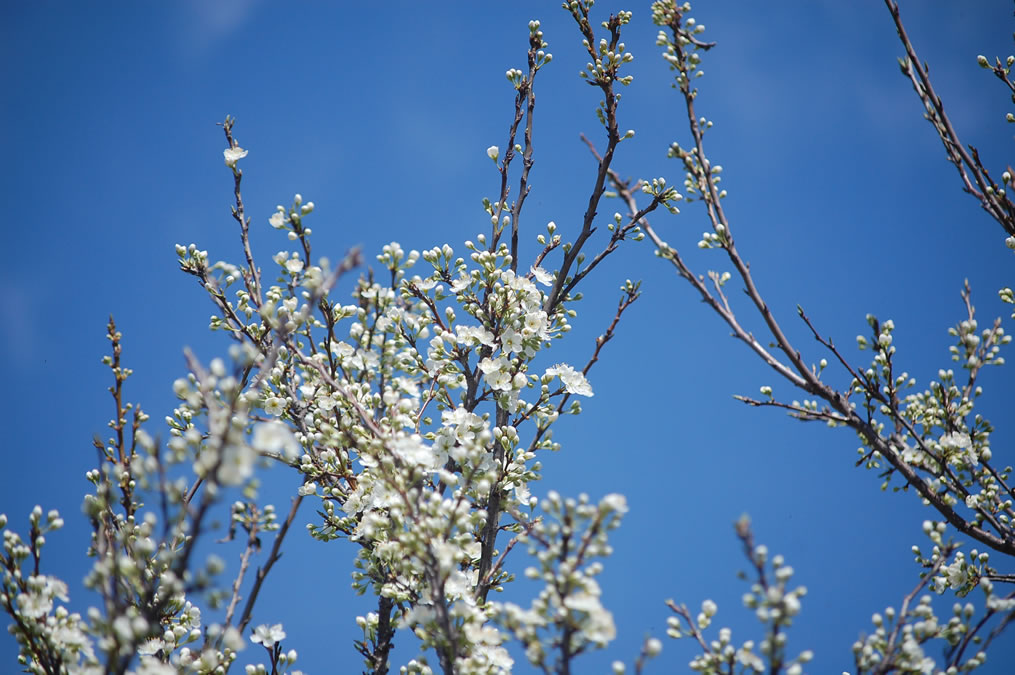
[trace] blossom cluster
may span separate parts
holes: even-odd
[[[808,366],[777,323],[738,252],[723,208],[722,165],[710,162],[702,140],[713,124],[694,109],[707,42],[687,3],[659,0],[650,9],[676,88],[687,107],[692,143],[668,146],[685,173],[682,193],[661,177],[627,183],[609,165],[619,144],[635,135],[618,127],[616,84],[630,85],[633,56],[620,36],[633,14],[621,10],[595,28],[589,16],[594,0],[569,0],[562,5],[576,23],[588,61],[580,76],[602,94],[596,113],[606,132],[607,150],[601,155],[589,206],[573,240],[566,243],[552,221],[535,239],[539,253],[522,264],[517,224],[529,187],[534,78],[552,59],[538,21],[528,23],[528,69],[507,70],[516,105],[507,145],[485,149],[500,178],[500,193],[482,202],[491,227],[456,250],[446,243],[420,252],[391,241],[354,281],[363,259],[356,249],[337,262],[312,255],[315,204],[299,195],[253,222],[240,195],[246,157],[226,119],[224,161],[232,176],[243,260],[218,262],[196,244],[175,246],[177,264],[206,293],[214,308],[209,327],[232,340],[228,355],[203,362],[187,351],[187,371],[171,385],[179,402],[166,418],[165,444],[141,408],[125,400],[122,337],[111,318],[107,330],[114,411],[109,439],[95,441],[100,464],[91,470],[83,510],[92,527],[86,585],[101,601],[83,614],[70,611],[68,584],[41,569],[46,537],[65,524],[58,512],[31,511],[27,538],[5,528],[0,567],[0,605],[9,616],[23,670],[35,673],[226,673],[248,647],[266,661],[244,664],[245,673],[300,673],[285,627],[256,609],[256,600],[305,501],[316,513],[305,532],[320,542],[347,540],[355,549],[353,589],[376,600],[376,609],[354,619],[362,638],[353,643],[368,672],[389,672],[394,634],[413,636],[416,652],[400,673],[506,673],[516,667],[506,643],[516,639],[530,665],[546,672],[570,672],[574,660],[615,640],[617,628],[597,578],[612,550],[607,539],[629,508],[623,495],[563,497],[554,490],[535,496],[543,452],[559,450],[551,427],[595,394],[588,374],[624,312],[639,296],[639,283],[625,282],[616,316],[582,368],[547,354],[572,330],[583,280],[625,240],[652,239],[657,251],[762,360],[810,398],[781,402],[767,384],[751,405],[780,407],[799,419],[850,427],[861,437],[860,464],[880,471],[885,489],[898,476],[945,519],[923,524],[930,552],[912,547],[922,580],[898,607],[873,615],[874,631],[853,646],[857,672],[934,672],[933,640],[947,644],[948,673],[971,670],[987,662],[980,627],[1015,611],[1015,595],[994,590],[1013,578],[996,567],[988,550],[1015,556],[1010,467],[995,466],[991,423],[976,412],[981,369],[1004,364],[1000,349],[1011,341],[998,322],[982,328],[965,289],[966,316],[953,328],[951,357],[966,374],[943,368],[923,392],[911,392],[917,380],[897,367],[894,321],[868,316],[869,333],[856,341],[874,354],[869,366],[856,367],[798,311],[802,320],[831,355]],[[735,643],[729,627],[706,639],[719,607],[707,598],[696,615],[670,600],[669,637],[694,639],[702,650],[689,664],[693,671],[802,673],[813,652],[788,653],[788,632],[800,613],[807,588],[791,585],[794,569],[754,540],[746,517],[735,526],[753,575],[742,602],[762,625],[763,638]],[[677,202],[702,202],[710,222],[696,246],[726,255],[774,339],[767,347],[740,324],[725,289],[732,272],[696,275],[645,219],[657,206],[677,215]],[[260,468],[277,464],[299,478],[287,515],[259,499]],[[228,509],[230,543],[242,549],[233,568],[214,553],[199,562],[197,551],[216,511]],[[586,258],[608,180],[630,209],[607,220],[602,250]],[[533,561],[521,574],[541,585],[527,606],[489,596],[511,587],[523,548]],[[266,222],[286,240],[262,267],[251,252],[249,227]],[[956,602],[945,622],[931,594],[965,597],[983,592],[982,619],[972,601]],[[835,390],[822,379],[831,359],[848,372],[848,387]],[[634,664],[637,672],[664,647],[649,636]],[[993,182],[983,198],[989,211],[1008,198]],[[948,535],[950,526],[978,543],[967,553]],[[518,156],[522,165],[513,202],[507,178]],[[1006,83],[1013,59],[992,69]]]
[[[957,339],[950,356],[965,372],[964,377],[942,368],[924,393],[911,393],[918,380],[898,366],[893,321],[867,316],[870,332],[857,338],[858,347],[875,352],[869,366],[854,366],[830,338],[823,337],[800,307],[797,312],[814,338],[830,353],[813,364],[806,362],[770,309],[734,243],[733,232],[722,204],[727,192],[719,188],[723,166],[711,162],[703,141],[712,123],[698,111],[699,91],[694,84],[703,74],[704,56],[716,43],[703,41],[704,27],[689,16],[690,3],[660,0],[652,5],[653,20],[661,29],[657,40],[688,112],[691,144],[672,143],[669,156],[683,163],[685,201],[702,200],[711,228],[703,233],[697,247],[723,253],[737,273],[709,271],[707,277],[693,272],[677,249],[663,241],[648,223],[643,228],[657,248],[657,255],[668,261],[759,358],[809,398],[781,401],[770,384],[759,387],[762,398],[736,397],[750,405],[781,408],[797,419],[853,428],[863,444],[857,464],[879,472],[883,489],[911,490],[945,519],[926,530],[936,539],[931,557],[916,556],[924,579],[938,593],[950,592],[963,597],[978,585],[986,591],[984,614],[974,625],[968,622],[976,609],[967,603],[955,614],[967,617],[960,627],[931,622],[932,610],[929,599],[912,610],[904,607],[892,631],[881,629],[857,646],[857,665],[859,672],[924,671],[940,667],[921,646],[929,639],[940,639],[952,646],[946,657],[947,668],[970,670],[985,662],[982,654],[962,661],[967,644],[983,640],[987,624],[1012,597],[992,594],[995,581],[1010,581],[1012,576],[992,567],[983,548],[966,555],[941,538],[949,526],[1008,560],[1015,555],[1010,467],[998,462],[989,441],[993,427],[975,408],[983,391],[976,378],[984,367],[1002,365],[1001,348],[1010,342],[998,319],[985,328],[977,321],[968,284],[962,293],[966,315],[949,333]],[[1009,234],[1006,244],[1015,249],[1014,210],[1003,189],[1012,182],[1010,171],[1003,174],[1003,186],[996,185],[974,152],[966,156],[902,27],[896,3],[886,2],[908,54],[899,64],[914,85],[969,191]],[[731,672],[735,662],[752,669],[784,667],[777,659],[751,661],[750,650],[739,651],[721,640],[691,665],[709,672]],[[743,325],[724,287],[737,275],[772,339],[767,346]],[[829,361],[836,362],[848,373],[847,387],[837,389],[823,381]],[[686,610],[675,607],[678,634],[697,634],[704,626],[695,624]],[[979,62],[1012,87],[1009,75],[1013,57],[992,66],[983,56]],[[630,188],[615,179],[622,196],[630,200]],[[1011,302],[1010,289],[1001,290],[1001,299]],[[757,592],[750,595],[749,607],[760,601]],[[1003,620],[986,642],[1004,628]]]
[[[356,620],[365,636],[357,645],[368,668],[385,670],[394,631],[402,628],[418,637],[420,654],[406,668],[424,673],[432,649],[446,672],[505,672],[512,668],[498,624],[502,610],[486,596],[513,580],[505,554],[522,537],[535,537],[548,547],[564,535],[531,514],[539,503],[528,486],[540,476],[539,452],[558,449],[550,428],[563,415],[581,412],[576,398],[594,395],[585,369],[545,358],[544,352],[571,329],[578,277],[542,267],[546,254],[564,243],[548,226],[553,241],[533,264],[519,268],[516,247],[500,240],[511,216],[496,217],[494,231],[466,242],[464,257],[447,244],[418,253],[391,242],[376,258],[378,269],[355,280],[348,303],[334,300],[336,287],[361,261],[354,251],[337,264],[311,255],[313,204],[299,195],[266,218],[297,249],[277,251],[263,269],[253,259],[240,189],[247,150],[237,144],[227,118],[224,158],[235,182],[234,216],[241,228],[244,262],[215,261],[195,244],[175,246],[180,270],[196,278],[216,309],[209,326],[234,340],[228,356],[203,363],[187,352],[189,372],[172,384],[179,403],[166,420],[169,438],[163,447],[145,427],[148,416],[123,399],[123,384],[132,372],[121,364],[121,337],[111,320],[108,333],[114,352],[106,361],[114,377],[115,435],[101,445],[103,464],[87,474],[95,489],[84,507],[93,524],[93,568],[86,583],[101,594],[106,606],[83,619],[54,604],[67,598],[66,585],[42,574],[21,581],[19,564],[30,555],[38,562],[44,532],[33,513],[33,546],[8,533],[6,610],[17,620],[24,664],[38,672],[88,672],[102,663],[138,664],[138,672],[225,672],[248,641],[265,649],[269,663],[247,665],[247,672],[292,672],[296,651],[281,648],[287,634],[279,623],[253,624],[253,603],[303,500],[315,501],[319,519],[306,524],[310,535],[323,541],[347,539],[357,546],[353,587],[378,598],[378,610]],[[218,580],[228,565],[216,555],[195,566],[194,549],[212,512],[227,493],[243,495],[230,506],[230,539],[247,540],[236,579],[228,586]],[[615,635],[589,569],[587,582],[561,597],[574,609],[566,630],[587,626],[588,643],[602,648]],[[259,503],[257,469],[266,462],[285,465],[302,477],[290,514],[281,522],[273,505]],[[619,522],[623,499],[609,496],[593,519],[587,557],[606,556],[605,533]],[[536,70],[550,61],[536,21],[529,25],[534,70],[510,78],[518,92],[529,89]],[[244,576],[262,536],[274,536],[275,545],[251,584]],[[225,621],[203,624],[197,597],[225,609]],[[518,212],[502,196],[496,211]],[[240,590],[246,581],[249,599],[241,611]],[[550,499],[549,511],[560,518],[558,500]],[[628,303],[637,296],[636,286],[626,285]],[[583,496],[579,518],[591,517]],[[510,152],[498,169],[506,173]]]
[[[689,667],[696,672],[714,674],[738,672],[784,672],[788,675],[801,675],[805,664],[813,658],[813,652],[805,650],[792,660],[786,657],[787,631],[802,608],[801,599],[808,592],[805,586],[789,587],[794,571],[781,555],[770,556],[766,545],[755,545],[747,516],[737,522],[736,531],[744,546],[745,554],[752,565],[755,581],[743,596],[743,606],[754,611],[755,616],[765,629],[765,637],[759,642],[749,639],[742,642],[739,647],[733,643],[731,630],[727,627],[720,628],[717,639],[706,641],[704,633],[711,625],[718,611],[718,605],[709,598],[702,602],[700,612],[694,617],[685,605],[678,605],[670,599],[667,603],[675,615],[668,618],[667,635],[674,639],[689,637],[697,641],[704,651],[690,662]]]

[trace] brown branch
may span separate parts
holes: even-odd
[[[849,424],[848,419],[831,411],[827,408],[823,410],[814,410],[798,405],[784,403],[773,399],[769,400],[760,400],[741,395],[734,395],[735,399],[754,407],[775,407],[788,410],[793,417],[806,421],[822,421],[840,424]]]
[[[950,162],[954,164],[961,178],[965,191],[975,197],[984,209],[1001,225],[1008,235],[1015,236],[1015,206],[1008,197],[999,195],[997,186],[989,177],[972,148],[973,157],[966,150],[946,113],[941,99],[934,90],[926,69],[922,64],[902,23],[898,3],[894,0],[884,0],[892,16],[897,32],[906,52],[907,58],[899,61],[902,72],[909,78],[927,113],[927,118],[937,130]]]
[[[573,243],[566,253],[557,277],[544,303],[544,311],[550,316],[564,297],[562,293],[571,267],[578,258],[586,242],[595,230],[593,223],[602,197],[615,151],[621,139],[617,123],[617,110],[618,98],[613,90],[618,65],[611,65],[602,75],[594,76],[589,82],[600,88],[604,96],[602,108],[604,122],[607,130],[607,148],[600,159],[593,187],[583,219],[581,230]],[[588,7],[581,3],[569,7],[573,17],[578,24],[593,62],[599,60],[595,51],[597,43],[594,33],[588,20]],[[614,50],[619,42],[620,22],[612,15],[608,24],[611,31],[610,47]]]
[[[522,534],[519,534],[512,538],[484,578],[482,580],[484,585],[490,586],[500,570],[502,568],[506,558],[510,552],[521,540]],[[541,521],[542,517],[539,517],[529,522],[523,524],[524,534],[528,535],[536,524]]]
[[[632,284],[631,288],[626,289],[618,304],[618,309],[613,319],[604,333],[596,338],[594,352],[582,370],[583,375],[587,376],[592,367],[599,359],[600,354],[605,345],[614,337],[616,329],[623,314],[640,296],[639,284]],[[513,423],[516,427],[532,416],[543,402],[542,398],[528,409],[516,417]],[[549,429],[549,425],[538,427],[529,446],[529,452],[533,451]],[[561,413],[572,395],[562,388],[550,395],[547,400],[557,393],[564,392],[563,396],[556,408],[557,415]]]
[[[240,599],[240,591],[243,579],[249,566],[250,559],[255,550],[259,549],[260,545],[258,535],[258,525],[255,513],[255,517],[249,530],[247,543],[240,559],[240,568],[233,582],[231,598],[225,616],[225,626],[231,626],[233,616]]]
[[[530,48],[528,52],[528,64],[529,68],[528,85],[526,95],[526,123],[524,134],[523,168],[519,182],[519,195],[512,210],[512,232],[510,250],[512,258],[511,269],[517,272],[519,227],[520,213],[531,188],[528,184],[528,175],[534,163],[532,137],[533,119],[535,103],[534,80],[539,68],[537,62],[539,50],[543,47],[541,32],[537,30],[530,35]]]
[[[282,543],[285,538],[303,500],[302,495],[293,499],[290,511],[276,536],[267,560],[263,567],[258,568],[255,579],[239,622],[237,627],[242,634],[251,620],[253,608],[265,579],[275,564],[281,557],[280,551]]]
[[[258,308],[262,303],[260,280],[260,271],[255,265],[249,241],[249,232],[250,218],[246,216],[241,193],[241,184],[243,173],[237,166],[233,166],[235,204],[232,208],[232,214],[241,227],[241,238],[248,269],[244,279],[252,298]],[[234,149],[240,146],[231,133],[236,119],[227,117],[222,125],[229,147]]]
[[[647,221],[642,220],[644,229],[659,249],[661,255],[675,266],[679,275],[688,280],[706,302],[734,330],[734,336],[744,341],[769,365],[798,388],[823,399],[856,431],[864,438],[873,451],[879,452],[903,478],[951,524],[962,533],[1002,553],[1015,556],[1015,540],[1008,529],[999,527],[1000,536],[996,536],[961,517],[946,501],[946,497],[930,487],[892,446],[892,440],[882,437],[877,424],[871,419],[864,419],[852,408],[846,394],[838,392],[821,381],[816,373],[806,366],[799,352],[794,349],[761,295],[751,276],[749,267],[736,249],[730,227],[720,203],[720,197],[703,145],[703,131],[694,107],[697,94],[690,86],[692,66],[685,49],[688,32],[683,28],[679,11],[670,18],[669,26],[673,35],[670,47],[675,55],[675,67],[682,75],[676,79],[683,98],[694,143],[693,151],[679,151],[701,194],[712,228],[744,283],[749,297],[762,318],[776,345],[788,360],[789,366],[765,350],[752,335],[742,328],[732,311],[705,286],[703,277],[694,275],[676,250],[661,240]],[[611,172],[610,177],[631,213],[637,213],[637,206],[628,184]],[[887,404],[895,421],[904,424],[924,452],[928,450],[922,439],[889,399]],[[947,473],[953,487],[961,494],[966,490],[945,466],[941,473]],[[881,401],[886,400],[867,381],[858,379],[869,394]]]
[[[695,275],[684,261],[677,250],[670,247],[658,236],[647,219],[641,217],[637,222],[657,247],[676,269],[678,274],[689,282],[698,291],[702,298],[732,329],[734,337],[744,342],[779,374],[796,386],[805,388],[807,382],[774,356],[749,332],[740,325],[734,314],[726,309],[720,301],[713,296],[704,283],[703,277]],[[609,174],[612,183],[619,196],[626,204],[631,216],[640,212],[630,184],[621,178],[618,173],[610,169]],[[590,144],[590,151],[598,156],[597,150]]]
[[[929,571],[921,575],[921,581],[904,598],[895,624],[888,640],[884,655],[886,660],[871,672],[876,673],[887,673],[895,671],[898,666],[891,657],[892,653],[899,638],[900,631],[909,615],[909,605],[934,577],[954,550],[954,546],[947,546],[941,552],[938,558]]]

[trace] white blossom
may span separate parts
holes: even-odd
[[[506,352],[511,353],[520,353],[523,348],[523,336],[513,329],[508,328],[500,336],[502,349]]]
[[[969,434],[958,432],[950,432],[942,436],[939,442],[944,450],[956,450],[960,452],[968,465],[974,467],[979,464],[979,458],[970,438]]]
[[[229,443],[221,452],[221,459],[216,476],[218,481],[224,485],[239,485],[252,475],[255,461],[257,456],[255,451],[245,443]]]
[[[289,428],[283,423],[276,421],[258,423],[254,428],[251,444],[254,449],[262,452],[281,453],[286,459],[291,461],[297,458],[301,451],[301,447]]]
[[[537,282],[545,286],[551,286],[554,281],[553,275],[541,267],[535,266],[531,266],[530,270]]]
[[[285,405],[285,401],[279,397],[271,396],[266,399],[263,406],[266,413],[277,417],[282,415],[284,413]]]
[[[247,156],[248,152],[240,147],[233,148],[228,148],[223,151],[226,167],[235,168],[237,161]]]
[[[546,313],[540,310],[527,313],[524,318],[522,333],[527,336],[536,336],[544,339],[547,335],[547,317]]]
[[[391,443],[390,447],[393,454],[411,465],[428,470],[437,468],[435,462],[435,456],[432,448],[426,445],[418,435],[398,437]]]
[[[627,513],[628,509],[626,498],[624,495],[617,493],[610,493],[602,498],[601,502],[612,511],[619,514],[623,514]]]
[[[271,648],[277,643],[285,639],[286,634],[281,623],[270,626],[262,624],[255,628],[253,633],[250,638],[251,642],[262,645],[267,648]]]
[[[576,371],[570,366],[566,364],[558,364],[546,370],[546,376],[558,376],[568,393],[590,397],[594,396],[591,386],[588,382],[583,373]]]

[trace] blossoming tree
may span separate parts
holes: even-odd
[[[540,454],[559,449],[551,432],[561,416],[580,414],[582,398],[594,395],[589,374],[642,291],[636,281],[622,285],[613,318],[581,363],[560,363],[548,350],[567,337],[581,305],[583,283],[618,247],[647,238],[661,257],[784,383],[804,391],[804,401],[781,400],[769,384],[745,404],[784,409],[797,419],[853,429],[863,444],[858,464],[879,472],[884,484],[912,493],[933,511],[923,527],[930,548],[914,547],[921,580],[854,647],[856,672],[961,672],[986,663],[986,651],[1015,616],[1015,593],[1004,591],[1015,546],[1009,467],[994,461],[989,422],[975,413],[980,369],[1004,363],[998,352],[1009,340],[998,321],[983,329],[977,321],[968,288],[952,354],[965,373],[943,370],[924,392],[897,365],[892,321],[868,316],[869,332],[856,340],[874,354],[870,364],[857,365],[800,310],[799,316],[825,352],[813,365],[793,344],[762,294],[737,246],[723,206],[722,168],[708,157],[696,81],[711,44],[684,4],[654,2],[651,14],[689,126],[689,140],[669,148],[685,176],[680,190],[662,177],[630,182],[614,167],[617,148],[634,134],[619,125],[620,89],[632,83],[631,55],[621,37],[633,14],[620,10],[600,23],[591,18],[592,0],[565,2],[590,61],[582,76],[601,98],[597,111],[605,136],[587,143],[597,162],[583,218],[574,231],[562,232],[552,221],[537,233],[520,226],[534,160],[533,125],[538,75],[552,60],[538,20],[529,23],[527,69],[506,72],[516,96],[506,144],[486,149],[501,178],[496,196],[483,202],[490,226],[457,250],[446,243],[421,252],[390,243],[369,267],[355,248],[335,263],[311,248],[314,204],[298,195],[266,220],[292,244],[267,262],[254,260],[249,231],[264,221],[247,214],[242,191],[244,157],[230,117],[222,124],[240,242],[239,262],[214,261],[195,244],[176,248],[180,269],[197,280],[215,308],[210,327],[231,341],[227,356],[204,362],[187,352],[188,374],[172,384],[180,403],[167,418],[167,443],[139,406],[127,402],[122,336],[112,318],[108,323],[114,416],[111,437],[94,443],[99,459],[84,506],[93,531],[88,554],[95,559],[86,583],[102,601],[84,614],[72,611],[65,582],[46,572],[42,555],[48,534],[64,525],[60,514],[35,508],[26,537],[5,529],[1,604],[10,618],[24,670],[40,673],[220,673],[245,663],[248,673],[299,672],[283,626],[257,613],[257,600],[285,546],[311,504],[310,537],[355,548],[354,588],[376,600],[373,611],[355,618],[363,636],[352,645],[367,673],[392,672],[394,640],[413,640],[415,654],[399,672],[492,673],[511,671],[521,657],[541,672],[577,672],[582,654],[606,647],[617,632],[597,579],[611,550],[608,539],[629,507],[621,494],[533,497],[529,486],[541,476]],[[811,651],[789,652],[786,637],[806,593],[784,558],[757,544],[746,517],[735,524],[752,572],[744,602],[761,624],[759,639],[734,642],[729,628],[710,633],[717,604],[707,599],[697,613],[671,600],[667,635],[696,641],[701,651],[689,666],[703,672],[803,672]],[[885,0],[907,55],[901,62],[969,193],[1001,224],[1015,249],[1015,209],[1006,195],[1011,169],[996,182],[975,151],[962,145],[904,29],[896,3]],[[699,275],[649,221],[698,201],[710,225],[696,245],[724,256],[732,271]],[[258,498],[258,466],[281,463],[301,479],[284,516]],[[227,511],[233,566],[201,548],[217,511]],[[735,276],[747,292],[744,313],[756,311],[766,338],[746,327],[726,286]],[[959,601],[946,621],[924,590],[963,598],[977,592],[983,602]],[[664,645],[650,635],[631,666],[639,673]],[[530,578],[539,589],[529,605],[514,601],[518,574]],[[979,61],[1014,91],[1007,61]],[[599,221],[610,197],[618,198],[628,213]],[[334,287],[356,273],[352,296],[344,303]],[[540,248],[524,261],[520,239],[534,236]],[[845,373],[841,385],[827,384],[825,370]],[[207,622],[201,608],[219,609],[222,618]],[[252,659],[242,649],[252,643],[264,649]],[[535,564],[516,563],[527,548]]]

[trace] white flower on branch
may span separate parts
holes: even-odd
[[[582,372],[574,370],[574,368],[566,364],[558,364],[546,370],[545,376],[550,377],[556,376],[559,377],[567,392],[573,394],[590,397],[594,396],[591,386]]]
[[[617,493],[611,493],[604,496],[600,503],[601,507],[605,508],[615,513],[622,515],[628,513],[628,507],[626,498],[623,494]]]
[[[392,453],[410,465],[419,467],[425,470],[435,469],[438,465],[435,461],[435,454],[432,448],[426,445],[418,435],[399,437],[390,446]]]
[[[255,628],[254,632],[249,639],[256,644],[261,644],[265,647],[270,649],[277,643],[285,639],[286,634],[281,623],[270,626],[262,624]]]
[[[303,269],[304,265],[303,261],[298,258],[294,257],[285,262],[285,267],[288,273],[292,275],[296,275]]]
[[[283,229],[287,221],[287,217],[281,206],[280,209],[273,213],[269,220],[269,224],[276,229]]]
[[[474,346],[481,344],[491,348],[496,346],[494,334],[482,326],[467,326],[459,325],[455,327],[458,342],[462,344]]]
[[[40,592],[35,592],[28,594],[22,593],[17,596],[17,603],[21,614],[26,617],[32,619],[38,619],[47,615],[53,609],[53,602],[52,597]]]
[[[228,148],[223,151],[224,158],[226,166],[235,169],[238,160],[244,158],[249,152],[238,146],[236,147]]]
[[[535,266],[530,267],[530,271],[537,282],[545,286],[552,286],[555,277],[552,274],[541,267]]]
[[[965,455],[969,464],[976,467],[979,463],[977,454],[969,434],[957,432],[950,432],[942,436],[939,442],[943,449],[947,451],[956,451]]]
[[[593,591],[570,595],[565,598],[563,603],[568,609],[583,612],[587,615],[582,623],[581,635],[590,642],[603,647],[616,637],[616,629],[612,614],[601,605],[598,586],[593,580],[586,580],[586,585]]]
[[[537,336],[541,339],[547,337],[547,316],[545,312],[540,311],[532,312],[525,315],[522,331],[523,335],[528,336]]]
[[[266,413],[277,417],[282,415],[285,410],[285,403],[284,399],[272,396],[266,399],[263,406]]]
[[[504,352],[511,353],[520,353],[523,349],[523,336],[518,332],[508,327],[500,336],[501,342],[501,346]]]
[[[221,461],[216,474],[217,480],[224,485],[238,485],[252,475],[255,461],[257,456],[254,450],[244,443],[230,443],[221,451]],[[210,460],[212,454],[211,450],[206,450]]]
[[[510,362],[503,355],[496,358],[485,358],[479,362],[479,368],[484,373],[484,378],[489,387],[496,391],[510,391],[512,388],[512,376],[509,370],[510,366]]]
[[[254,429],[251,442],[252,447],[256,450],[263,452],[279,453],[288,460],[294,460],[299,456],[301,448],[290,429],[285,425],[277,421],[258,423]]]

